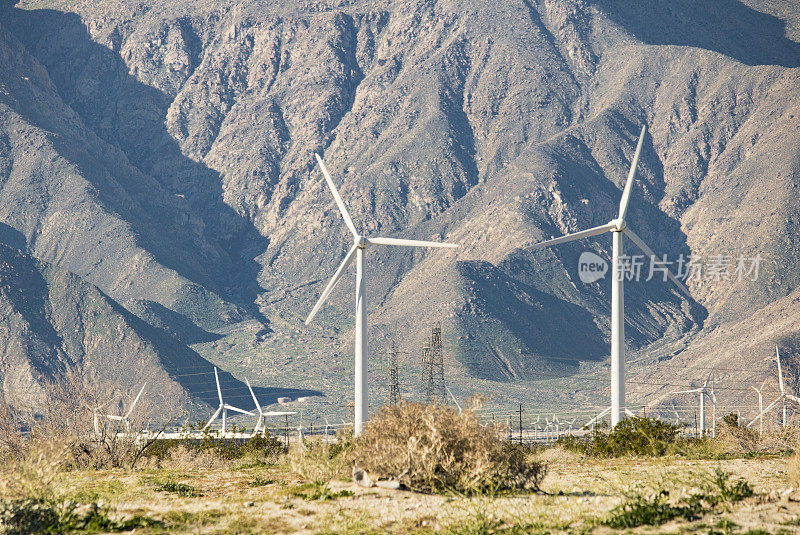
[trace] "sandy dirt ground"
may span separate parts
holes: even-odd
[[[401,490],[365,489],[346,481],[334,481],[329,484],[330,495],[314,500],[313,489],[280,467],[241,467],[234,469],[145,470],[133,472],[119,470],[69,473],[61,484],[61,491],[76,501],[105,503],[119,516],[142,515],[164,522],[162,527],[147,528],[136,532],[229,533],[480,533],[606,533],[616,531],[599,523],[612,509],[634,493],[646,495],[666,488],[672,498],[689,494],[709,481],[716,468],[730,473],[732,481],[741,476],[755,489],[755,496],[720,508],[692,521],[675,521],[659,526],[642,526],[629,531],[639,533],[800,533],[800,491],[790,485],[785,458],[740,459],[717,461],[674,459],[625,459],[603,460],[582,458],[559,450],[549,450],[541,454],[549,469],[541,493],[511,496],[484,496],[474,497],[430,495]],[[163,489],[165,482],[182,483],[186,495]]]

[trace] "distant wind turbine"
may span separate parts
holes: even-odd
[[[146,381],[142,386],[140,390],[126,413],[122,416],[114,415],[105,415],[109,420],[122,422],[127,430],[125,431],[130,431],[131,426],[129,418],[132,413],[144,390],[146,385]]]
[[[669,270],[666,265],[640,237],[627,227],[625,218],[631,194],[635,173],[647,127],[643,125],[620,202],[618,217],[603,225],[536,244],[534,248],[549,246],[598,235],[607,232],[612,232],[613,237],[612,248],[611,333],[611,423],[614,427],[623,417],[625,410],[625,377],[623,284],[620,258],[623,253],[623,233],[641,249],[654,263],[662,266],[667,277],[675,283],[682,292],[691,297],[688,290]]]
[[[219,381],[217,368],[214,366],[214,371],[219,401],[219,407],[209,420],[202,430],[205,431],[216,419],[221,413],[222,417],[222,426],[221,430],[224,435],[226,431],[227,411],[229,410],[253,416],[253,412],[237,408],[224,402],[223,399]]]
[[[258,418],[253,430],[252,436],[258,435],[259,429],[266,433],[266,428],[264,424],[265,417],[287,416],[297,414],[297,412],[289,411],[274,411],[264,412],[247,378],[244,379],[250,392],[258,414]]]
[[[674,392],[672,394],[697,393],[699,396],[699,434],[701,437],[705,436],[705,404],[704,404],[706,392],[711,375],[709,374],[702,386],[697,388]]]
[[[344,221],[354,238],[354,243],[324,290],[305,322],[306,326],[310,323],[342,277],[344,272],[355,259],[356,263],[356,309],[355,332],[355,411],[354,434],[359,436],[368,417],[368,378],[366,361],[368,345],[366,302],[366,291],[364,279],[364,252],[369,244],[422,247],[457,248],[456,244],[380,237],[368,238],[358,233],[345,206],[321,157],[314,154]]]
[[[763,381],[761,386],[757,389],[753,386],[750,387],[756,392],[758,396],[759,408],[759,415],[751,422],[745,426],[749,428],[756,420],[760,421],[759,435],[763,435],[763,413],[764,415],[763,397],[762,392],[766,383],[769,378],[768,378]]]
[[[758,416],[747,425],[748,428],[754,424],[756,420],[763,420],[764,415],[781,403],[783,411],[782,418],[782,427],[785,427],[787,419],[785,401],[788,400],[798,404],[800,404],[800,398],[791,394],[786,393],[783,377],[778,346],[776,344],[776,361],[778,370],[778,374],[780,393],[779,397],[766,408],[761,411]]]

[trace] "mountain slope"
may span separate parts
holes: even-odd
[[[636,355],[666,370],[681,385],[693,374],[676,354],[698,355],[707,336],[781,304],[797,287],[800,119],[800,15],[794,3],[747,0],[657,2],[647,6],[609,0],[401,1],[299,2],[64,2],[36,0],[5,8],[6,41],[20,67],[8,71],[7,94],[19,95],[29,71],[53,121],[45,122],[34,103],[9,100],[4,138],[15,163],[24,152],[73,163],[87,154],[102,164],[84,165],[74,197],[113,215],[105,225],[126,229],[110,249],[98,226],[79,226],[79,211],[59,212],[68,230],[43,239],[32,231],[50,218],[48,210],[0,204],[0,218],[23,233],[34,255],[76,272],[151,322],[185,336],[204,356],[290,386],[310,387],[320,382],[319,364],[337,353],[330,392],[346,398],[350,364],[337,355],[350,352],[353,280],[347,277],[311,328],[300,323],[351,243],[313,160],[313,151],[323,153],[357,225],[366,233],[460,242],[458,251],[369,250],[368,275],[373,351],[379,351],[391,336],[403,340],[409,374],[427,325],[442,318],[451,356],[448,373],[465,380],[541,380],[577,373],[607,355],[610,281],[584,284],[577,278],[577,258],[584,249],[609,257],[608,236],[541,251],[529,249],[539,240],[612,220],[641,123],[649,125],[628,221],[653,248],[675,260],[681,255],[763,257],[759,279],[693,279],[690,300],[659,281],[626,284],[627,342]],[[64,184],[62,168],[37,162],[38,174],[28,170],[24,190]],[[39,131],[57,134],[65,146],[50,149]],[[266,330],[237,321],[249,315],[271,324]],[[29,143],[14,137],[18,124],[30,125]],[[14,181],[7,179],[0,194],[11,195]],[[374,358],[374,380],[384,373]]]

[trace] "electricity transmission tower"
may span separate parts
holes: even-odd
[[[387,351],[388,377],[388,403],[391,405],[395,405],[399,403],[399,386],[398,363],[398,351],[395,343],[392,339]]]
[[[431,338],[424,344],[422,352],[422,372],[421,391],[424,403],[429,404],[436,403],[447,404],[448,400],[445,385],[443,362],[443,353],[441,341],[441,325],[438,321],[433,328]]]

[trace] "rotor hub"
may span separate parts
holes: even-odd
[[[354,245],[360,249],[365,249],[368,243],[366,238],[362,236],[357,236],[354,240]]]
[[[615,229],[613,229],[613,231],[618,232],[624,231],[626,227],[626,222],[622,219],[617,219],[612,221],[615,225]]]

